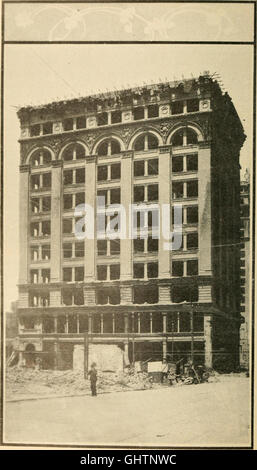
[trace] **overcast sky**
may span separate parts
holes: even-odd
[[[18,265],[18,235],[19,153],[19,124],[16,114],[18,106],[31,104],[36,105],[59,99],[81,96],[113,89],[166,80],[196,77],[203,71],[217,72],[221,77],[225,89],[231,97],[244,127],[247,139],[241,152],[241,166],[251,168],[252,148],[252,117],[253,103],[252,98],[253,57],[252,46],[223,45],[92,45],[5,45],[4,103],[5,117],[4,136],[4,183],[5,187],[4,200],[4,265],[5,309],[9,309],[10,302],[17,299]]]

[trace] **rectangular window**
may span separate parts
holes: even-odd
[[[120,204],[120,188],[115,188],[110,190],[110,200],[111,204]]]
[[[190,276],[194,275],[198,275],[198,260],[188,260],[187,263],[187,275]]]
[[[51,186],[51,173],[43,173],[42,183],[42,187],[45,188],[50,188]]]
[[[79,129],[86,128],[86,120],[85,116],[80,116],[76,118],[76,128]]]
[[[134,186],[134,202],[143,202],[144,200],[144,186]]]
[[[144,278],[144,263],[134,263],[133,266],[133,277],[137,279]]]
[[[134,120],[137,120],[144,119],[144,108],[142,107],[137,107],[139,108],[134,108],[133,112],[134,118]]]
[[[198,169],[198,155],[196,154],[190,154],[186,156],[187,166],[187,171],[197,171]]]
[[[148,175],[158,175],[158,159],[150,159],[147,161],[148,171]]]
[[[180,332],[190,332],[191,330],[191,324],[190,317],[190,313],[186,312],[184,312],[179,314],[179,322]]]
[[[152,262],[154,263],[148,263],[147,266],[147,277],[150,278],[157,278],[158,276],[158,263],[156,262]]]
[[[82,288],[78,288],[74,291],[73,295],[74,301],[74,305],[84,305],[84,293]]]
[[[118,239],[114,239],[116,240],[110,240],[110,253],[111,255],[115,255],[120,254],[120,240]]]
[[[64,120],[63,121],[63,127],[64,131],[68,131],[73,130],[73,118],[68,118]]]
[[[42,282],[45,283],[49,283],[50,281],[50,269],[42,269]]]
[[[159,115],[159,109],[158,105],[152,105],[148,106],[148,118],[152,118],[160,116]]]
[[[173,102],[171,106],[172,112],[172,114],[182,114],[183,112],[183,101],[175,101],[177,102]]]
[[[83,192],[79,193],[76,193],[75,198],[75,206],[82,204],[86,203],[85,202],[85,193]]]
[[[78,282],[83,281],[84,279],[84,267],[75,267],[75,281]]]
[[[158,252],[159,239],[158,241],[158,239],[154,239],[150,237],[148,237],[147,242],[147,248],[148,252]],[[143,239],[142,241],[144,241]]]
[[[50,245],[42,245],[42,260],[49,260],[50,258],[51,252]]]
[[[80,168],[75,170],[76,176],[76,183],[78,184],[85,183],[85,168]]]
[[[30,128],[30,136],[32,137],[40,135],[40,124],[34,124],[36,125],[32,125]]]
[[[63,219],[63,233],[66,234],[71,234],[72,232],[72,219]]]
[[[197,99],[190,99],[192,100],[187,100],[187,112],[195,112],[199,111],[199,100]]]
[[[71,170],[65,170],[63,173],[63,184],[66,185],[71,185],[73,182],[73,171]]]
[[[172,158],[172,172],[182,172],[183,170],[183,155],[179,156],[176,156]]]
[[[72,194],[64,194],[63,197],[63,209],[66,210],[72,209]]]
[[[76,242],[75,245],[75,257],[81,258],[84,257],[84,251],[85,253],[84,246],[84,242]]]
[[[155,185],[148,185],[147,187],[148,201],[158,201],[158,184],[153,184]]]
[[[40,185],[40,178],[38,174],[36,175],[31,175],[31,180],[30,178],[31,184],[31,186],[32,190],[36,190],[39,189]]]
[[[187,249],[197,249],[198,247],[198,233],[188,233],[187,236]]]
[[[121,173],[121,167],[120,163],[113,163],[115,164],[111,164],[111,179],[120,179]]]
[[[33,284],[37,284],[39,281],[39,277],[38,270],[31,270],[30,273],[30,282]]]
[[[107,278],[107,265],[98,265],[97,268],[97,279],[100,280],[106,280]]]
[[[144,239],[134,239],[133,242],[134,247],[134,251],[135,253],[140,252],[144,252]]]
[[[204,316],[196,313],[194,313],[193,316],[193,331],[196,332],[203,332],[204,330]]]
[[[134,176],[144,176],[144,160],[142,160],[136,161],[138,160],[134,161]]]
[[[97,250],[98,256],[108,255],[107,254],[107,240],[97,240]]]
[[[197,197],[198,195],[198,181],[196,180],[192,180],[194,181],[188,181],[187,184],[187,197]]]
[[[183,276],[183,270],[184,262],[182,261],[173,261],[172,264],[172,276],[179,277]]]
[[[183,182],[173,182],[172,185],[172,193],[173,199],[179,199],[183,198]]]
[[[110,278],[111,280],[115,280],[120,278],[120,265],[118,264],[114,264],[116,265],[110,265]]]
[[[39,258],[39,247],[37,246],[32,246],[30,250],[30,255],[31,261],[37,261]]]
[[[108,176],[108,169],[107,165],[101,165],[97,167],[97,180],[100,181],[106,181]]]
[[[45,236],[49,236],[51,233],[51,222],[47,220],[46,221],[42,221],[42,235]]]
[[[97,116],[97,120],[98,126],[107,125],[108,123],[108,115],[105,111],[104,113],[100,114]]]
[[[39,213],[40,201],[39,203],[40,199],[38,198],[32,198],[31,201],[31,212],[34,214]]]
[[[71,290],[63,289],[62,292],[62,304],[66,306],[68,306],[72,305],[72,304],[73,299],[72,292]]]
[[[51,210],[51,197],[43,197],[42,200],[42,210],[45,212],[47,212]]]
[[[96,203],[101,207],[104,207],[107,203],[107,197],[108,193],[107,190],[100,190],[98,191],[97,192],[97,198],[100,198],[100,201]],[[103,198],[103,202],[102,200]]]
[[[45,123],[43,125],[43,132],[44,136],[46,134],[52,134],[53,132],[53,123],[49,122]]]
[[[111,113],[111,123],[113,124],[121,122],[121,111],[115,111]]]
[[[191,207],[187,207],[187,223],[190,224],[194,224],[198,223],[198,206],[193,206]]]
[[[71,258],[72,256],[72,244],[70,243],[64,243],[63,246],[63,258],[68,259],[66,258]]]
[[[67,267],[63,268],[63,281],[66,282],[71,282],[72,280],[72,268],[70,267]]]

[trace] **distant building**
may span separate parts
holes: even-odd
[[[249,301],[250,287],[250,272],[251,268],[250,261],[250,176],[248,170],[247,170],[240,185],[240,242],[241,240],[240,259],[241,301],[241,314],[244,320],[240,329],[240,365],[248,369],[249,367],[249,323],[250,305]]]
[[[239,362],[240,296],[240,189],[239,156],[245,137],[239,117],[228,94],[223,94],[218,83],[207,72],[196,79],[157,84],[20,109],[18,113],[21,127],[20,192],[20,267],[19,290],[19,358],[31,365],[38,355],[43,359],[43,367],[65,368],[83,358],[84,339],[87,332],[90,343],[111,362],[113,355],[122,353],[125,362],[168,359],[172,361],[192,357],[195,362],[217,367],[224,363],[227,368],[236,368]],[[112,203],[121,204],[127,210],[130,204],[149,206],[153,204],[181,204],[183,213],[182,242],[179,250],[169,251],[164,250],[164,235],[158,240],[153,238],[154,220],[150,210],[145,217],[145,226],[148,238],[104,240],[91,239],[79,240],[74,235],[76,219],[74,212],[76,206],[85,202],[96,211],[96,196],[105,196],[105,208]],[[113,216],[107,215],[104,223],[109,223]]]

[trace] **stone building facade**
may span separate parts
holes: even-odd
[[[250,315],[250,278],[251,274],[250,251],[250,176],[248,171],[246,171],[240,185],[240,217],[241,221],[240,228],[241,248],[240,253],[240,266],[241,288],[241,308],[242,322],[240,330],[240,366],[249,370],[249,337],[250,331],[249,327]]]
[[[240,199],[239,154],[245,138],[242,126],[230,97],[222,93],[218,84],[206,73],[196,79],[157,84],[65,101],[55,102],[42,106],[21,108],[18,113],[21,127],[20,188],[20,266],[19,289],[19,344],[20,360],[32,364],[35,357],[40,356],[44,367],[71,368],[83,354],[85,340],[112,357],[115,350],[122,354],[124,363],[136,361],[193,359],[210,367],[217,366],[226,358],[226,363],[235,368],[239,359],[240,299],[239,207]],[[97,240],[96,236],[79,241],[75,235],[75,207],[86,202],[96,213],[96,196],[105,196],[106,208],[110,203],[121,204],[127,211],[130,204],[171,204],[171,232],[173,224],[173,205],[181,205],[183,214],[182,243],[178,250],[165,251],[163,232],[157,241],[153,235],[155,217],[145,210],[145,228],[149,238]],[[112,215],[106,215],[106,224],[110,222]]]

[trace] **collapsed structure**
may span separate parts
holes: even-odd
[[[32,107],[21,108],[18,112],[21,127],[20,188],[20,266],[19,289],[19,348],[20,362],[30,366],[40,357],[44,368],[69,368],[81,366],[86,359],[85,343],[89,344],[89,350],[105,369],[118,368],[122,362],[177,360],[190,358],[211,368],[225,361],[229,368],[237,367],[239,360],[240,295],[240,179],[239,153],[245,138],[242,126],[230,97],[222,92],[218,84],[207,72],[195,79],[150,85]],[[120,204],[127,210],[130,204],[170,204],[172,217],[174,204],[181,204],[183,212],[182,243],[178,250],[165,251],[162,231],[159,240],[152,237],[154,215],[145,211],[145,226],[148,238],[96,239],[76,239],[74,207],[85,202],[96,210],[96,197],[105,196],[107,206],[112,203]],[[106,214],[106,225],[113,217]]]

